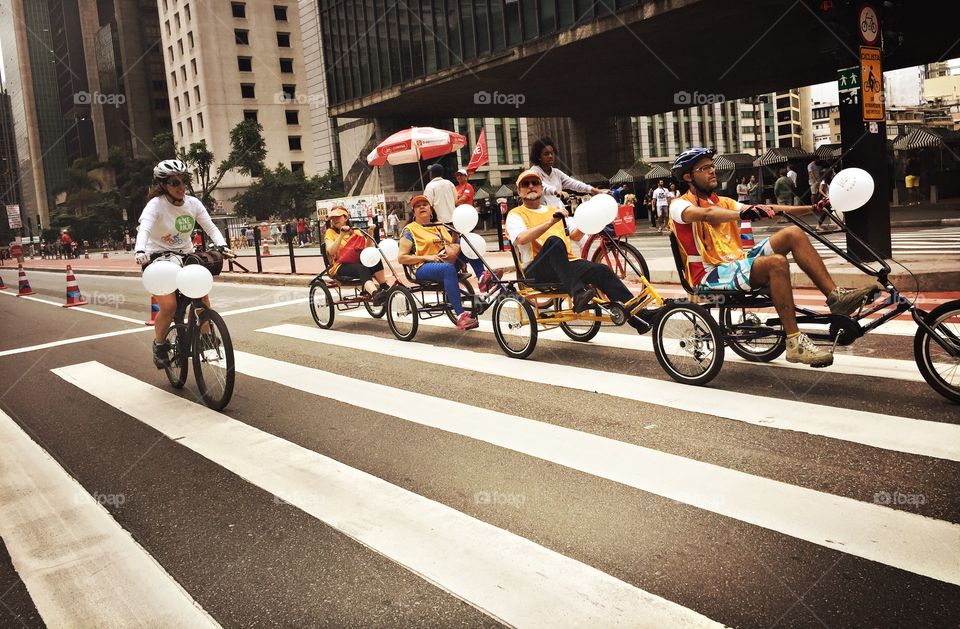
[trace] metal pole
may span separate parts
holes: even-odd
[[[293,246],[293,242],[296,232],[295,228],[288,231],[289,234],[288,239],[288,252],[290,260],[291,271],[292,275],[296,273],[296,267],[294,250]]]
[[[254,227],[254,244],[257,267],[257,273],[263,273],[262,262],[260,248],[260,231],[258,227]]]

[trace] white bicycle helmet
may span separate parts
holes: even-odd
[[[180,160],[175,159],[164,160],[157,164],[153,171],[154,178],[158,180],[164,180],[173,175],[179,175],[184,176],[188,174],[188,168],[186,164]]]

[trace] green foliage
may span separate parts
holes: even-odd
[[[316,200],[343,196],[342,184],[339,174],[332,170],[322,176],[316,175],[308,179],[301,173],[294,173],[281,163],[273,170],[265,169],[260,179],[249,187],[246,191],[233,199],[236,203],[236,210],[239,215],[251,217],[259,221],[274,219],[285,220],[309,216],[314,212]]]
[[[214,170],[215,157],[203,140],[190,145],[189,149],[179,151],[179,158],[188,164],[191,170],[190,192],[195,196],[210,210],[213,205],[213,194],[226,174],[233,169],[242,174],[259,178],[265,171],[264,161],[266,156],[265,142],[262,135],[262,127],[258,122],[251,120],[242,120],[231,131],[231,151],[228,157],[217,165]]]
[[[157,162],[169,159],[174,159],[177,154],[176,145],[172,131],[164,131],[155,135],[153,139],[153,156]]]

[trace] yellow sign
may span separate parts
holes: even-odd
[[[885,119],[884,102],[883,77],[881,63],[881,52],[879,48],[871,47],[860,47],[860,60],[863,111],[863,120],[868,121],[881,121]]]

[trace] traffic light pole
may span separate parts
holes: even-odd
[[[891,182],[890,167],[887,160],[888,155],[883,97],[883,77],[881,67],[882,41],[879,11],[870,1],[858,5],[858,10],[846,18],[856,20],[853,30],[852,50],[859,51],[860,63],[858,67],[840,70],[838,77],[840,125],[844,168],[856,167],[864,169],[872,175],[875,183],[874,194],[863,208],[845,215],[845,221],[850,230],[887,259],[892,255],[890,206]],[[846,250],[856,258],[873,259],[856,241],[848,237]],[[855,87],[850,84],[856,79]]]

